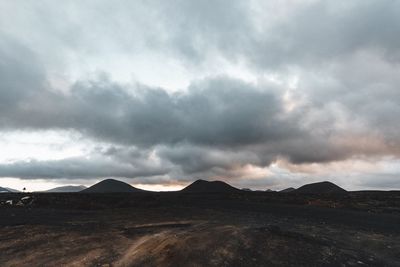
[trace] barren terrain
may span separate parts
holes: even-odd
[[[34,202],[27,206],[0,206],[0,266],[400,266],[400,192],[354,192],[343,195],[321,195],[254,192],[222,193],[199,194],[171,193],[134,193],[92,194],[76,193],[32,194]],[[1,201],[20,198],[27,194],[0,194]]]

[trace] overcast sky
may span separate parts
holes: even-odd
[[[235,186],[257,189],[279,189],[327,179],[347,189],[400,189],[400,1],[386,0],[319,1],[315,0],[180,0],[116,1],[96,0],[89,1],[0,0],[0,186],[39,190],[66,184],[89,184],[112,177],[146,189],[163,190],[177,189],[196,179],[223,180]]]

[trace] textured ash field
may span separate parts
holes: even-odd
[[[34,201],[32,205],[23,207],[0,206],[0,266],[215,266],[400,266],[400,192],[356,192],[340,195],[322,195],[255,192],[188,194],[176,193],[144,193],[86,194],[80,193],[32,194]],[[21,198],[22,194],[1,194],[1,200]]]

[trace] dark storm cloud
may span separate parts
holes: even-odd
[[[280,95],[269,88],[260,87],[227,77],[220,77],[199,81],[191,85],[186,93],[169,94],[161,89],[145,87],[141,85],[127,87],[111,81],[104,75],[95,80],[75,83],[67,94],[52,90],[47,87],[42,73],[26,77],[24,72],[20,72],[19,80],[23,80],[25,84],[17,88],[21,93],[13,95],[13,105],[9,105],[5,112],[0,115],[1,127],[5,129],[73,129],[87,134],[93,137],[117,143],[123,143],[143,147],[149,147],[161,144],[173,144],[184,142],[199,145],[209,145],[225,147],[231,147],[285,139],[304,134],[291,118],[282,116],[283,109]],[[0,92],[6,97],[15,90],[6,83],[1,83]],[[7,76],[8,69],[2,67],[0,75]],[[43,84],[42,88],[31,88],[36,84]],[[26,66],[21,62],[22,68]]]
[[[34,160],[26,161],[20,161],[15,163],[5,164],[0,164],[0,177],[10,177],[30,179],[56,179],[65,178],[72,179],[95,178],[117,177],[128,178],[144,177],[162,175],[168,173],[168,170],[162,167],[156,166],[144,166],[143,164],[132,162],[128,163],[124,162],[119,162],[100,157],[96,157],[91,159],[83,158],[71,158],[59,160],[39,161]]]
[[[282,88],[267,83],[255,85],[227,77],[217,77],[198,81],[192,84],[186,92],[170,94],[161,89],[148,87],[138,84],[134,86],[122,85],[112,81],[105,75],[100,75],[97,79],[75,83],[67,94],[53,90],[47,86],[45,73],[33,72],[37,75],[27,75],[29,67],[38,70],[33,63],[26,66],[23,61],[11,61],[15,69],[19,70],[24,86],[17,89],[23,92],[13,95],[13,103],[0,115],[1,127],[6,130],[11,129],[39,130],[48,129],[75,130],[96,139],[116,144],[136,147],[144,151],[153,151],[162,159],[175,165],[185,173],[197,173],[215,168],[227,170],[248,164],[267,166],[279,157],[287,158],[295,163],[324,162],[343,159],[359,154],[382,154],[381,150],[373,148],[368,149],[335,142],[331,137],[342,133],[332,126],[336,117],[329,117],[329,111],[322,114],[325,118],[322,124],[317,120],[308,125],[304,122],[305,118],[313,120],[315,111],[311,105],[291,112],[285,111]],[[114,161],[128,161],[131,156],[146,157],[135,149],[108,149],[102,156],[111,156]],[[46,167],[47,163],[28,162],[16,166],[21,169],[20,176],[25,172],[21,171],[38,169],[37,176],[42,176],[46,173],[40,170],[48,170],[51,177],[56,174]],[[0,85],[0,92],[7,97],[11,87],[6,83]],[[0,75],[6,77],[8,69],[2,67]],[[34,62],[33,58],[25,57],[27,61]],[[72,176],[78,176],[71,170]],[[97,174],[103,175],[98,169]],[[50,162],[54,165],[59,162]]]
[[[158,150],[158,154],[163,158],[170,161],[174,164],[181,167],[182,171],[187,174],[198,174],[209,170],[213,168],[218,168],[227,170],[236,165],[252,164],[259,165],[261,161],[258,155],[254,152],[241,150],[239,151],[233,151],[230,149],[218,149],[214,147],[201,147],[192,145],[187,143],[185,144],[181,144],[171,147],[162,147]],[[269,162],[273,159],[271,158]]]

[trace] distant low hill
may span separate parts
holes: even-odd
[[[86,193],[121,193],[140,192],[147,192],[144,190],[142,190],[134,187],[124,182],[112,179],[106,179],[87,188],[79,192]]]
[[[6,187],[4,187],[4,188],[13,193],[18,193],[22,191],[20,191],[12,188]]]
[[[10,193],[11,191],[6,188],[2,187],[0,187],[0,193]]]
[[[0,187],[0,193],[16,193],[20,192],[20,191],[10,188],[6,187]]]
[[[292,192],[296,190],[295,188],[291,187],[284,189],[278,192],[287,193]]]
[[[320,182],[308,184],[304,185],[297,189],[291,192],[300,193],[311,193],[315,194],[324,193],[344,193],[348,192],[344,189],[338,186],[333,183],[326,181],[322,182]]]
[[[64,186],[58,187],[48,190],[44,191],[44,192],[51,193],[60,193],[75,192],[79,192],[87,188],[87,187],[82,185],[78,186],[74,186],[68,185],[70,186]]]
[[[240,190],[224,182],[220,181],[213,181],[197,180],[180,191],[187,193],[214,193],[233,192],[239,192]]]

